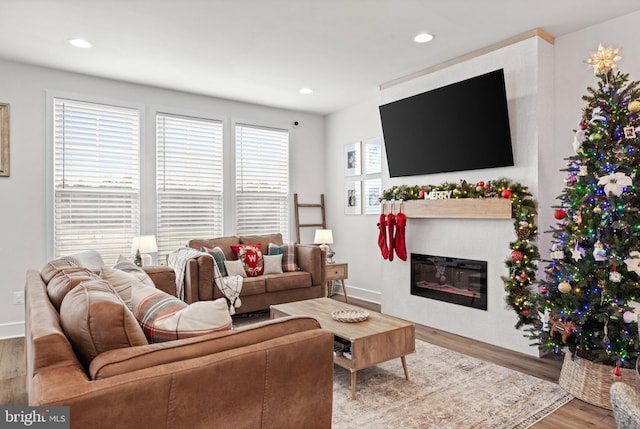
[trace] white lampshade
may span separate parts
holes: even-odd
[[[158,249],[155,235],[143,235],[135,237],[132,242],[132,253],[135,254],[139,250],[142,256],[142,262],[143,266],[147,266],[151,264],[152,260],[151,255],[147,255],[158,251]]]
[[[317,244],[333,244],[333,241],[332,230],[328,229],[317,229],[315,232],[314,243]]]

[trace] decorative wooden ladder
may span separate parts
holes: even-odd
[[[318,229],[326,229],[325,205],[324,194],[320,195],[320,204],[300,204],[298,198],[298,194],[294,192],[295,221],[296,227],[296,240],[300,245],[300,229],[312,227]],[[300,224],[300,208],[318,208],[321,210],[322,222],[320,223],[310,223]]]

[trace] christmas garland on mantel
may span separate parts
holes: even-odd
[[[415,200],[422,199],[432,191],[451,191],[450,198],[506,198],[511,200],[514,220],[514,227],[516,235],[516,240],[510,243],[511,252],[505,263],[509,271],[509,276],[503,276],[504,286],[507,293],[506,301],[509,306],[514,309],[518,316],[516,328],[526,324],[534,324],[539,318],[538,311],[532,311],[534,304],[530,299],[532,292],[529,286],[533,285],[536,279],[537,262],[539,258],[539,253],[535,241],[538,231],[535,218],[536,214],[535,202],[527,187],[504,178],[491,181],[470,184],[463,180],[459,183],[452,183],[446,182],[440,185],[409,186],[405,185],[395,186],[383,191],[380,200]]]

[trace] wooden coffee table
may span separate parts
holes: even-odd
[[[366,368],[397,358],[401,359],[405,377],[409,381],[409,375],[405,355],[415,352],[415,325],[404,320],[352,305],[348,305],[328,298],[320,298],[310,300],[274,305],[270,306],[270,315],[272,319],[280,317],[293,316],[307,316],[315,318],[320,324],[322,328],[330,331],[335,335],[336,340],[350,345],[351,355],[350,359],[344,356],[334,356],[334,363],[351,371],[351,387],[352,399],[356,399],[356,371]],[[340,322],[333,319],[331,314],[335,309],[352,308],[364,310],[370,314],[368,319],[362,322],[350,323]]]

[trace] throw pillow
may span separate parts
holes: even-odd
[[[264,274],[283,274],[282,265],[282,260],[283,256],[282,253],[277,255],[264,255]]]
[[[141,282],[148,286],[155,287],[155,285],[152,280],[143,268],[139,267],[132,261],[128,260],[121,256],[117,261],[113,268],[133,275]]]
[[[247,276],[243,266],[242,262],[238,260],[232,261],[224,261],[225,268],[227,272],[228,276],[240,276],[246,278]]]
[[[148,344],[145,336],[135,318],[109,284],[100,279],[82,282],[66,294],[60,308],[60,319],[61,325],[84,367],[88,369],[91,362],[96,356],[109,350]]]
[[[132,284],[137,283],[141,283],[146,285],[156,287],[142,282],[141,277],[143,276],[124,271],[114,268],[103,266],[100,273],[100,278],[109,283],[131,310],[131,296]]]
[[[264,264],[262,250],[260,244],[242,244],[238,245],[232,245],[231,247],[237,259],[241,261],[244,267],[247,277],[256,277],[262,275],[264,270]]]
[[[228,276],[228,274],[224,263],[226,259],[223,251],[220,247],[216,247],[212,249],[203,247],[199,251],[210,254],[213,258],[219,269],[222,276],[224,277]]]
[[[297,264],[296,251],[296,244],[293,242],[280,245],[272,243],[269,243],[268,250],[268,255],[282,254],[282,268],[284,272],[300,271]]]
[[[78,268],[72,268],[60,270],[49,282],[47,285],[47,293],[51,302],[59,312],[62,303],[66,295],[74,288],[83,282],[89,280],[95,280],[100,278],[89,269],[77,267]]]
[[[199,301],[188,305],[179,299],[160,290],[137,284],[132,288],[132,300],[133,312],[149,342],[160,342],[193,337],[218,331],[231,329],[232,321],[227,304],[226,299],[222,298],[212,301]]]

